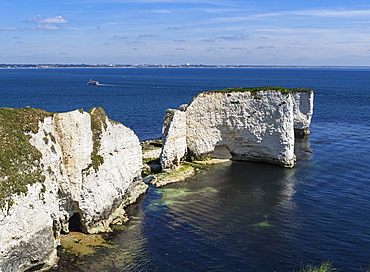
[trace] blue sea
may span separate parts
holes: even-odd
[[[87,110],[96,106],[103,107],[110,118],[132,128],[141,140],[160,138],[163,117],[167,108],[176,108],[180,105],[189,102],[198,92],[235,87],[278,86],[290,88],[309,88],[314,90],[315,97],[311,133],[308,139],[296,139],[297,164],[292,170],[266,164],[243,162],[232,162],[216,166],[212,170],[187,181],[166,186],[160,189],[150,187],[148,192],[139,202],[130,208],[131,222],[121,230],[116,230],[110,237],[110,246],[97,249],[95,253],[72,261],[76,271],[296,271],[308,264],[319,264],[327,260],[340,271],[370,271],[370,69],[303,69],[287,68],[225,69],[98,69],[82,69],[0,69],[0,107],[35,107],[54,112],[61,112],[79,109]],[[86,86],[89,79],[101,81],[101,86]]]

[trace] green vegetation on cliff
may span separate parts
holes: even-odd
[[[92,167],[95,171],[97,171],[100,165],[104,163],[104,157],[98,154],[101,146],[101,139],[103,131],[104,130],[106,130],[108,126],[107,122],[115,123],[119,123],[109,119],[103,108],[99,107],[93,107],[87,112],[90,114],[91,120],[91,128],[93,135],[93,150],[91,154],[91,163],[84,171],[88,170]]]
[[[30,133],[36,133],[38,130],[38,125],[39,121],[43,121],[45,117],[52,116],[53,114],[40,109],[28,108],[0,108],[0,209],[9,209],[13,204],[13,195],[27,194],[27,185],[31,185],[37,182],[42,182],[46,179],[42,174],[40,165],[41,153],[33,146],[29,143]]]
[[[337,271],[337,269],[333,267],[331,263],[329,262],[324,262],[319,265],[308,265],[305,267],[299,270],[298,272],[332,272]]]
[[[91,164],[84,170],[86,170],[92,167],[96,171],[97,171],[100,165],[104,162],[104,158],[100,155],[98,154],[101,144],[101,137],[102,133],[107,127],[107,116],[103,108],[97,107],[93,107],[87,112],[90,114],[91,118],[91,129],[93,133],[93,150],[91,154]]]
[[[43,121],[45,117],[52,116],[55,114],[40,109],[30,108],[0,108],[0,209],[8,209],[14,204],[13,195],[27,194],[27,185],[31,185],[37,182],[42,182],[46,179],[42,172],[42,166],[40,162],[42,155],[38,149],[30,144],[31,133],[37,133],[39,128],[38,123]],[[107,116],[102,108],[92,108],[89,112],[91,119],[91,127],[93,134],[93,150],[91,154],[91,163],[85,170],[92,168],[97,171],[99,166],[104,162],[104,158],[98,154],[100,148],[101,134],[107,127]],[[53,135],[45,134],[44,141],[47,144],[49,140],[48,135],[54,143],[55,139]],[[51,147],[55,153],[55,146]],[[45,190],[43,185],[41,193]]]
[[[227,89],[213,90],[199,93],[190,101],[189,106],[194,100],[194,99],[200,95],[204,94],[219,93],[227,93],[227,94],[235,92],[250,92],[254,99],[261,99],[257,94],[258,92],[263,91],[277,91],[282,93],[283,94],[297,93],[304,92],[312,93],[313,91],[312,89],[300,88],[294,88],[290,89],[283,87],[278,87],[266,86],[264,87],[251,87],[247,88],[239,87],[229,88]],[[236,101],[232,101],[233,104],[237,103]]]
[[[296,88],[290,89],[283,87],[277,87],[267,86],[265,87],[261,87],[241,88],[243,87],[237,88],[231,88],[218,90],[214,90],[205,92],[206,93],[215,93],[219,92],[223,93],[242,92],[250,92],[254,95],[255,95],[260,91],[279,91],[284,94],[300,92],[312,92],[314,91],[310,89],[300,88]]]

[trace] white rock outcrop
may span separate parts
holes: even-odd
[[[70,112],[52,114],[38,122],[38,129],[36,133],[31,132],[29,142],[42,154],[38,165],[43,178],[38,182],[27,185],[27,192],[13,195],[11,201],[12,205],[8,204],[0,209],[0,271],[25,271],[36,266],[51,265],[56,259],[56,247],[59,243],[59,234],[68,232],[72,224],[80,230],[89,233],[110,231],[110,224],[120,224],[127,219],[124,208],[135,201],[140,195],[146,191],[147,187],[141,180],[142,152],[139,140],[132,130],[119,123],[109,120],[102,109],[94,108],[88,112],[78,110]],[[8,176],[1,176],[0,182],[6,184]]]
[[[179,110],[170,110],[172,109],[166,111],[166,118],[163,125],[162,130],[162,150],[160,156],[160,161],[164,163],[162,163],[162,169],[168,169],[170,168],[175,169],[179,167],[179,163],[181,159],[185,155],[187,146],[186,139],[187,141],[186,116],[186,112]]]
[[[313,109],[313,92],[308,90],[267,89],[237,89],[206,92],[198,94],[186,109],[182,108],[178,110],[168,110],[165,119],[162,139],[163,143],[161,158],[161,166],[164,171],[176,168],[182,158],[186,156],[192,160],[202,159],[211,156],[216,146],[225,145],[230,152],[233,160],[261,161],[280,165],[286,167],[293,167],[295,162],[294,147],[294,131],[298,130],[303,134],[308,133]]]
[[[312,91],[306,91],[296,92],[292,92],[291,94],[293,101],[294,126],[295,131],[297,135],[306,135],[310,134],[310,129],[309,129],[313,113],[314,100],[314,96]]]

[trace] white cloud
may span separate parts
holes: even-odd
[[[257,49],[271,49],[276,47],[274,46],[261,46],[257,47]]]
[[[370,21],[358,21],[356,22],[350,22],[350,24],[370,24]]]
[[[144,44],[147,42],[137,41],[130,41],[132,42],[128,42],[126,43],[137,44]]]
[[[53,25],[38,25],[39,30],[40,29],[49,30],[59,30],[60,28],[60,27]]]
[[[231,13],[240,12],[240,9],[221,8],[198,8],[196,9],[202,11],[206,13],[216,14],[220,14]]]
[[[19,28],[14,27],[12,28],[0,28],[0,31],[21,31],[21,29]]]
[[[140,39],[141,38],[151,38],[158,37],[158,35],[150,34],[142,34],[144,35],[140,35],[136,36]]]
[[[128,37],[124,35],[114,35],[113,38],[122,39],[127,39]]]
[[[50,17],[46,17],[41,15],[35,15],[37,16],[27,18],[26,22],[31,22],[36,24],[36,27],[26,28],[26,30],[53,30],[51,31],[59,30],[61,29],[60,24],[65,24],[69,22],[69,21],[61,16]]]
[[[212,38],[207,39],[203,39],[200,41],[205,42],[214,42],[223,40],[224,41],[241,41],[250,39],[248,34],[237,34],[239,35],[227,36],[223,36]]]
[[[213,51],[217,51],[217,48],[213,47],[208,47],[204,49],[206,50],[204,51],[209,51],[207,52]]]
[[[295,11],[291,12],[291,15],[309,16],[320,17],[329,17],[348,18],[369,17],[370,15],[370,9],[364,10],[311,10]],[[289,11],[288,14],[290,13]]]
[[[246,16],[236,16],[219,18],[215,19],[216,21],[229,22],[236,22],[253,20],[265,18],[277,17],[298,16],[312,17],[333,18],[369,18],[370,14],[370,9],[349,10],[339,9],[313,9],[311,10],[302,10],[284,11],[268,13],[253,14]]]
[[[215,39],[224,40],[235,41],[246,40],[248,39],[248,35],[246,34],[239,34],[241,35],[227,36],[222,36]]]
[[[37,25],[36,27],[30,28],[26,28],[29,30],[57,30],[62,29],[59,26],[46,24],[47,25]]]
[[[39,23],[54,24],[63,24],[68,23],[68,20],[64,18],[61,16],[57,16],[53,17],[48,17],[40,21]]]
[[[200,41],[205,42],[216,42],[216,40],[214,39],[203,39]]]
[[[60,48],[55,54],[63,53],[65,48],[69,48],[70,61],[93,58],[104,50],[104,54],[100,54],[101,62],[111,62],[120,55],[123,62],[165,62],[164,53],[176,52],[178,56],[177,62],[182,61],[181,56],[190,57],[186,62],[219,62],[223,63],[244,62],[266,63],[279,61],[261,55],[266,53],[280,55],[285,54],[281,61],[285,63],[295,59],[311,59],[313,63],[322,59],[344,55],[369,55],[370,38],[368,28],[370,21],[370,4],[366,4],[362,7],[355,1],[346,4],[349,8],[339,8],[340,3],[310,3],[306,5],[290,5],[288,1],[282,1],[277,5],[267,5],[265,1],[259,2],[236,0],[84,0],[82,6],[75,5],[68,7],[68,13],[49,13],[38,6],[36,10],[27,13],[33,17],[24,17],[28,23],[18,21],[18,26],[13,21],[0,23],[0,32],[9,36],[23,35],[26,30],[33,31],[26,39],[30,52],[42,52],[40,48],[47,48],[51,53],[57,44]],[[44,39],[45,33],[55,33],[48,39]],[[241,59],[249,53],[248,59]],[[0,43],[0,47],[5,47],[5,43]],[[106,5],[114,2],[118,5]],[[122,47],[128,49],[126,54]],[[10,40],[15,45],[16,40]],[[17,58],[16,52],[13,58]],[[67,27],[72,23],[72,27]]]
[[[152,10],[148,12],[155,13],[164,14],[168,13],[172,13],[172,11],[167,9],[155,9],[157,10]]]
[[[29,17],[27,20],[27,21],[32,22],[39,24],[64,24],[69,22],[69,21],[61,16],[50,17],[46,17],[39,15],[38,15],[34,17]]]

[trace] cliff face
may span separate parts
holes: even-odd
[[[314,97],[313,92],[305,91],[303,92],[292,92],[291,94],[293,102],[294,125],[295,132],[299,135],[306,135],[310,134],[309,128],[311,121],[313,113],[313,108],[314,104],[313,101]]]
[[[239,89],[208,92],[197,95],[186,109],[174,110],[168,110],[166,115],[161,158],[161,165],[164,170],[176,168],[180,160],[186,153],[192,159],[201,159],[211,156],[216,146],[223,145],[229,150],[234,160],[260,161],[272,163],[293,168],[295,159],[294,152],[294,131],[298,130],[302,134],[309,133],[309,126],[311,119],[313,107],[313,92],[309,90],[289,90],[278,88],[277,90],[269,89],[259,90]]]
[[[34,152],[36,158],[23,158],[18,163],[14,158],[15,154],[3,159],[0,168],[1,199],[0,224],[0,271],[24,271],[38,265],[52,263],[56,257],[56,247],[59,242],[59,233],[67,233],[71,228],[89,233],[110,231],[110,223],[120,224],[126,219],[124,208],[129,204],[135,202],[138,196],[146,191],[146,186],[141,180],[142,154],[140,143],[133,131],[119,123],[109,120],[101,108],[93,108],[89,113],[77,110],[72,112],[51,114],[36,109],[4,109],[7,113],[6,119],[22,112],[22,116],[32,115],[40,117],[31,120],[37,124],[30,129],[17,128],[24,131],[18,135],[27,134],[27,141],[22,140],[22,145]],[[14,175],[21,175],[23,182],[21,189],[14,190],[9,186]],[[11,166],[19,170],[7,175],[7,168]],[[9,134],[0,123],[0,134]],[[22,172],[21,165],[31,165],[30,169]],[[34,177],[30,183],[30,176]]]
[[[163,169],[176,168],[179,166],[180,160],[185,155],[187,147],[187,142],[186,144],[187,136],[186,113],[182,111],[178,110],[173,110],[169,109],[166,113],[166,116],[162,130],[162,150],[160,156],[161,163]]]

